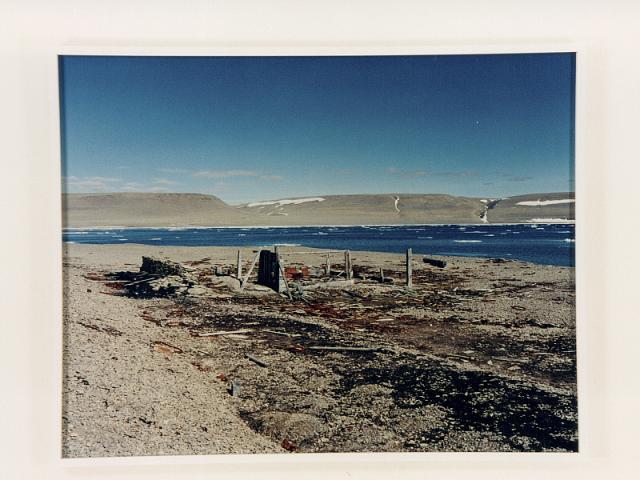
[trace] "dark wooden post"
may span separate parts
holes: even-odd
[[[406,252],[406,284],[408,287],[412,287],[412,249],[408,248]]]
[[[276,253],[266,250],[261,250],[259,260],[258,280],[258,284],[266,286],[276,291],[280,292],[280,271]]]
[[[240,250],[238,250],[237,253],[237,278],[240,279],[242,278],[242,270],[241,259],[242,259]]]

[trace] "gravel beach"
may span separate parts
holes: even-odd
[[[405,287],[403,255],[353,251],[354,282],[340,280],[341,256],[335,255],[335,279],[324,278],[324,256],[309,248],[281,248],[286,266],[310,268],[308,277],[290,281],[293,300],[250,282],[242,291],[234,275],[237,247],[188,247],[64,244],[64,318],[63,457],[375,451],[578,451],[577,419],[574,268],[479,258],[437,257],[448,264],[440,270],[415,258],[413,288]],[[127,294],[121,272],[138,272],[144,255],[185,265],[195,282],[179,294],[140,299]],[[245,273],[257,249],[241,248]],[[380,281],[380,267],[389,281]]]

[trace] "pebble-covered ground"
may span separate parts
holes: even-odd
[[[448,257],[444,270],[414,261],[413,288],[404,286],[403,255],[353,252],[354,284],[341,281],[339,258],[333,260],[334,279],[327,283],[321,257],[297,246],[295,255],[282,254],[288,266],[307,265],[313,278],[290,282],[293,299],[250,285],[239,292],[239,282],[225,273],[233,270],[237,250],[232,248],[67,245],[65,255],[65,353],[63,453],[66,457],[274,452],[416,451],[577,451],[577,425],[574,269],[517,262]],[[139,269],[143,255],[169,259],[187,267],[194,284],[177,295],[165,298],[133,298],[125,285]],[[252,249],[242,249],[246,272],[253,255]],[[379,269],[395,283],[380,283]],[[210,274],[218,266],[220,276]]]

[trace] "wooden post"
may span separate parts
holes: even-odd
[[[331,253],[327,252],[326,257],[326,275],[330,277],[331,273],[331,267],[330,254]]]
[[[408,287],[412,287],[412,249],[408,248],[406,252],[406,284]]]
[[[280,292],[280,274],[278,265],[277,256],[275,253],[268,250],[261,250],[259,260],[258,280],[258,284],[266,286],[276,291]]]
[[[384,272],[382,267],[380,267],[379,273],[380,278],[380,282],[383,283],[384,283]]]
[[[345,250],[345,275],[347,280],[351,280],[352,278],[352,270],[351,259],[351,255],[349,250]]]
[[[282,281],[284,282],[286,292],[290,300],[292,299],[292,295],[290,290],[288,284],[285,273],[283,268],[278,259],[278,266]]]
[[[237,278],[240,279],[242,278],[242,273],[241,256],[241,252],[239,249],[237,252]]]

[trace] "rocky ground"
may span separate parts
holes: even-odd
[[[63,454],[67,457],[270,452],[420,451],[577,451],[577,425],[574,269],[509,261],[449,257],[443,270],[414,260],[413,288],[405,287],[403,255],[353,252],[354,282],[345,281],[339,256],[332,262],[332,279],[325,276],[324,257],[296,246],[293,255],[282,249],[284,263],[291,269],[309,266],[309,276],[289,281],[292,298],[249,283],[244,290],[233,276],[236,248],[67,245],[65,253],[65,354]],[[169,259],[180,264],[177,271],[140,270],[143,255]],[[246,272],[255,252],[242,249]],[[379,279],[381,266],[387,281]]]

